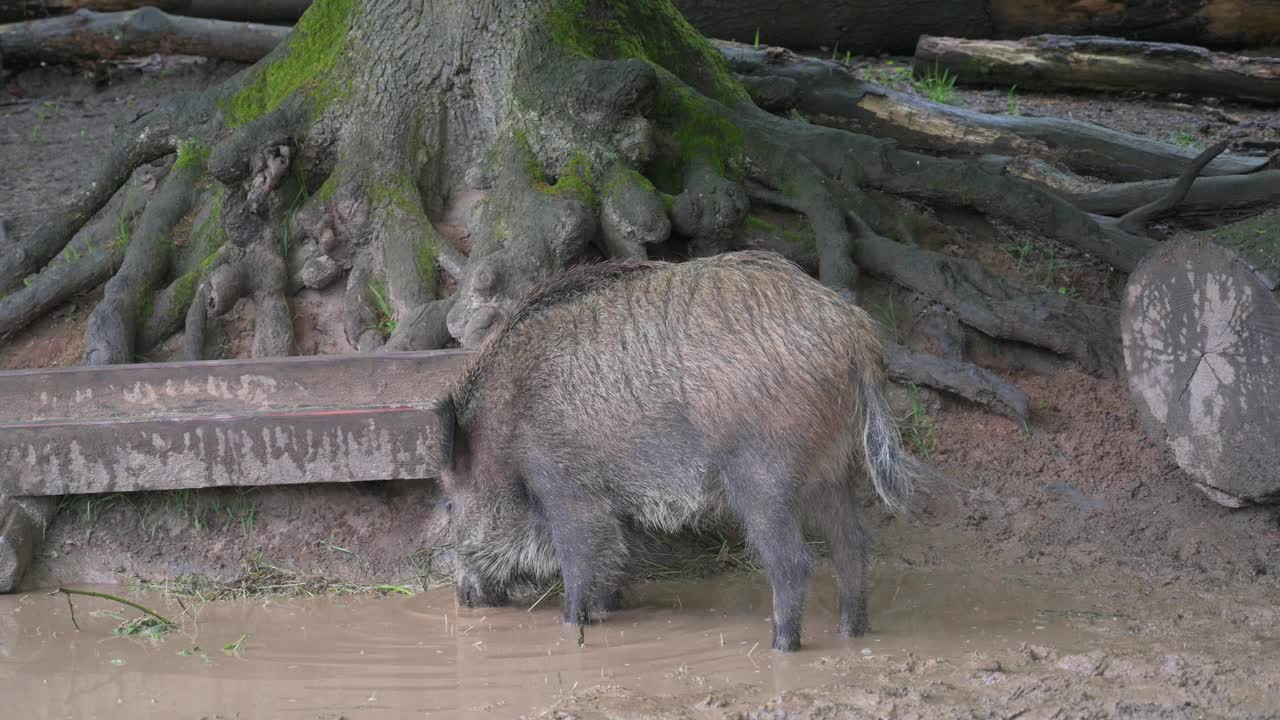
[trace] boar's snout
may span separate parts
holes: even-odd
[[[506,593],[493,588],[472,572],[464,569],[457,574],[456,587],[459,602],[467,608],[503,606],[508,602]]]

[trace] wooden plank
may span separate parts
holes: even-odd
[[[464,350],[248,360],[150,364],[0,373],[0,397],[12,397],[0,419],[0,495],[33,496],[190,488],[429,478],[436,474],[434,450],[437,431],[427,405],[446,391],[471,353]],[[13,405],[27,409],[25,417],[14,417]]]
[[[218,360],[25,370],[0,372],[0,423],[77,418],[137,417],[153,414],[238,412],[287,408],[368,407],[384,403],[410,404],[434,399],[452,381],[471,352],[464,349],[394,353],[362,353],[258,359]]]

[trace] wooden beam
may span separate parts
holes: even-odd
[[[246,486],[434,477],[436,470],[433,449],[436,433],[428,405],[447,390],[471,353],[467,351],[429,351],[408,353],[359,354],[252,360],[184,362],[0,372],[0,397],[11,399],[0,412],[0,495],[31,496],[233,486]]]

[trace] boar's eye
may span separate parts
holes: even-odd
[[[447,498],[444,503],[444,508],[447,514],[451,514],[453,509],[453,501]]]

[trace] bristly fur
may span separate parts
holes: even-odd
[[[556,305],[573,301],[595,292],[603,290],[627,275],[655,270],[671,264],[663,261],[606,260],[599,262],[575,264],[533,285],[525,291],[503,323],[492,331],[463,369],[452,393],[457,409],[461,411],[468,407],[474,391],[482,382],[488,365],[486,361],[509,334],[527,319]]]
[[[761,556],[774,591],[774,647],[783,651],[798,648],[801,608],[812,556],[803,534],[816,531],[828,540],[840,590],[842,635],[865,633],[865,535],[857,519],[854,479],[866,478],[891,511],[904,511],[913,490],[916,462],[906,451],[881,391],[885,371],[873,319],[776,253],[747,251],[676,263],[623,261],[575,266],[532,289],[475,355],[452,395],[456,411],[455,466],[442,473],[457,513],[451,523],[469,600],[503,596],[519,579],[559,568],[565,584],[567,621],[580,622],[601,612],[621,583],[628,553],[625,526],[669,533],[725,511],[744,525],[749,543]]]

